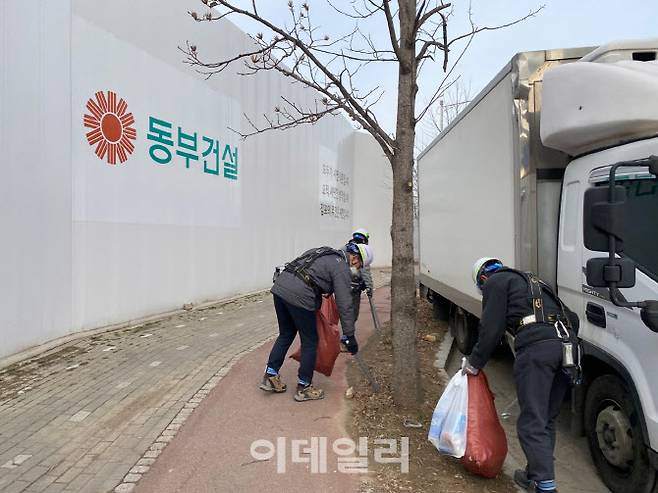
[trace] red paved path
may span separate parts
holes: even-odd
[[[316,373],[313,384],[325,390],[326,396],[324,400],[299,403],[292,400],[298,363],[288,358],[281,371],[282,376],[289,388],[285,394],[267,394],[257,388],[272,344],[268,343],[258,350],[244,357],[203,401],[139,483],[135,491],[161,493],[176,492],[185,493],[256,492],[260,493],[291,492],[358,492],[359,475],[336,472],[337,466],[336,456],[330,448],[335,439],[349,436],[343,427],[348,405],[343,393],[347,389],[346,366],[352,358],[348,355],[341,354],[331,378]],[[291,439],[307,440],[311,437],[327,437],[327,473],[311,473],[309,464],[294,464],[291,460]],[[286,437],[286,473],[278,474],[276,456],[270,461],[255,462],[249,450],[253,440],[264,439],[276,443],[278,437]],[[362,296],[361,319],[357,325],[357,336],[362,346],[374,328],[366,297]],[[375,300],[381,322],[388,320],[390,309],[390,292],[388,287],[376,290]],[[298,347],[296,341],[291,349]]]

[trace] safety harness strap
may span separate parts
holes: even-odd
[[[559,320],[571,330],[571,323],[566,312],[565,306],[561,300],[555,293],[551,287],[532,273],[509,268],[504,268],[500,271],[508,271],[519,275],[525,279],[529,287],[529,296],[533,310],[533,314],[522,318],[519,325],[520,327],[534,323],[548,323],[552,324]],[[560,313],[556,314],[546,314],[544,310],[544,303],[543,298],[545,292],[559,305]]]
[[[542,289],[540,284],[539,279],[530,273],[526,273],[526,275],[530,290],[530,295],[532,299],[532,304],[535,317],[538,323],[546,323],[546,318],[544,312],[544,305],[542,295]]]
[[[322,290],[315,279],[310,274],[307,269],[320,257],[332,254],[340,254],[340,252],[330,247],[325,246],[306,253],[298,257],[285,265],[284,270],[294,274],[308,285],[315,292],[317,296],[323,294]]]

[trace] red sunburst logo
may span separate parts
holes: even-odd
[[[121,98],[117,103],[117,96],[115,92],[107,91],[107,97],[104,92],[100,91],[95,94],[95,99],[89,99],[86,106],[90,113],[84,115],[84,126],[91,129],[86,135],[89,145],[96,145],[95,154],[102,160],[107,159],[108,164],[115,165],[117,156],[123,164],[134,150],[134,146],[131,141],[136,139],[136,131],[133,127],[134,118],[132,113],[127,112],[127,103]]]

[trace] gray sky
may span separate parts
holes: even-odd
[[[535,17],[506,29],[478,34],[452,75],[459,75],[462,87],[470,89],[470,96],[474,97],[514,54],[521,51],[598,45],[614,40],[658,37],[658,0],[627,0],[623,2],[607,0],[501,0],[472,0],[473,21],[479,26],[491,26],[505,23],[523,16],[543,3],[546,7]],[[393,131],[395,126],[395,90],[397,73],[394,66],[387,64],[369,65],[362,73],[358,81],[364,92],[378,85],[386,91],[386,95],[376,108],[377,117],[387,130]],[[333,11],[324,0],[308,0],[315,25],[334,38],[350,31],[354,22]],[[426,103],[444,75],[439,64],[425,66],[419,82],[418,107]],[[453,1],[454,15],[449,25],[450,38],[469,31],[468,1]],[[258,4],[262,14],[278,22],[287,19],[287,0],[260,0]],[[385,22],[382,17],[361,27],[385,47],[388,41]],[[420,140],[427,140],[432,130],[430,121],[418,127]],[[256,32],[253,26],[233,16],[232,21],[248,32]],[[334,4],[348,9],[352,0],[334,0]],[[453,49],[453,63],[464,44]],[[236,4],[250,5],[251,1],[235,0]]]

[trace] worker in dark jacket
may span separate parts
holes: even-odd
[[[478,341],[464,364],[463,373],[476,374],[484,367],[507,330],[513,335],[516,356],[514,374],[520,410],[517,426],[518,437],[527,460],[526,470],[516,471],[514,478],[517,483],[528,490],[534,488],[537,493],[556,493],[553,455],[556,435],[555,424],[562,402],[571,380],[571,369],[577,365],[577,345],[575,333],[578,327],[578,317],[563,305],[549,287],[530,274],[504,268],[502,262],[494,258],[484,258],[477,261],[473,270],[473,279],[483,295]],[[565,358],[573,358],[574,362],[563,360],[564,350],[570,348],[572,352]]]
[[[325,247],[309,250],[285,266],[276,277],[272,290],[279,327],[279,335],[275,342],[270,354],[265,374],[260,389],[270,392],[286,392],[286,386],[280,379],[279,370],[298,331],[301,341],[301,356],[295,400],[299,402],[324,398],[324,392],[312,386],[312,379],[315,365],[318,339],[316,319],[316,311],[321,307],[322,295],[334,294],[343,333],[346,338],[345,344],[352,355],[358,353],[358,344],[354,334],[354,313],[352,304],[351,281],[352,273],[358,271],[370,256],[368,245],[356,246],[346,251]]]
[[[369,266],[364,265],[356,274],[352,276],[352,284],[353,304],[355,312],[355,323],[359,317],[361,298],[362,291],[366,291],[367,297],[372,297],[373,293],[373,283],[372,274]],[[369,240],[370,236],[367,230],[360,228],[353,232],[352,238],[348,241],[347,246],[351,243],[369,245]],[[372,257],[367,264],[370,265],[373,259]],[[372,256],[372,248],[370,252]]]

